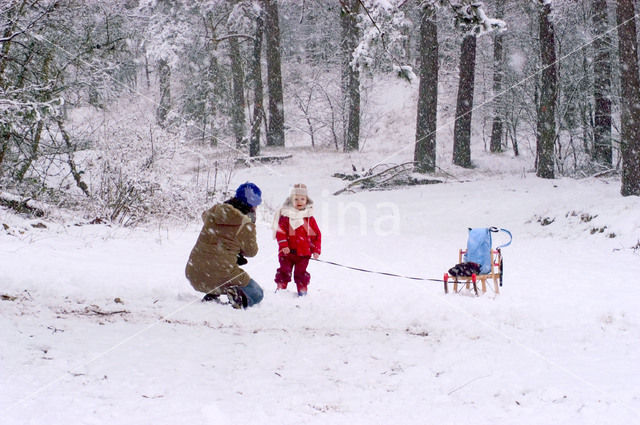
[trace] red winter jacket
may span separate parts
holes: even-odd
[[[321,233],[313,216],[304,218],[304,224],[295,229],[291,228],[289,217],[281,216],[278,223],[278,229],[276,233],[276,239],[278,243],[279,253],[284,248],[288,247],[292,251],[299,256],[310,256],[314,253],[321,254]]]

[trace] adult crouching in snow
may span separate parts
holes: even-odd
[[[263,297],[263,289],[239,266],[246,263],[245,257],[253,257],[259,252],[256,239],[255,212],[256,208],[261,202],[261,191],[255,184],[247,182],[238,187],[234,197],[221,204],[217,204],[202,214],[204,225],[192,250],[185,269],[186,276],[195,290],[206,293],[202,301],[217,301],[220,295],[226,295],[233,308],[245,308],[259,303]]]

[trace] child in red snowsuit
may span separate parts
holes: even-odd
[[[311,257],[317,259],[321,251],[321,234],[313,214],[313,201],[308,197],[306,184],[294,184],[291,193],[277,214],[274,220],[275,237],[278,244],[278,257],[280,266],[276,271],[275,280],[278,290],[286,289],[288,284],[291,280],[292,274],[297,287],[298,295],[303,296],[307,294],[307,288],[310,281],[310,275],[306,270]]]

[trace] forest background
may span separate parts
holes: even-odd
[[[386,140],[388,152],[411,173],[437,175],[443,164],[474,168],[470,141],[481,139],[484,151],[528,158],[527,169],[542,178],[620,175],[622,195],[640,195],[640,92],[635,5],[632,0],[557,0],[472,2],[464,0],[219,1],[162,0],[144,1],[12,0],[0,6],[0,176],[3,206],[40,213],[39,202],[83,212],[86,216],[131,226],[153,218],[192,218],[213,201],[226,196],[234,170],[266,161],[286,160],[286,149],[336,150],[351,156],[366,150],[378,117],[367,116],[368,96],[376,82],[393,75],[416,87],[417,108],[407,112],[406,121],[415,122],[415,136]],[[370,164],[357,171],[346,178],[360,178],[381,164]],[[451,146],[452,157],[437,156],[438,146]],[[448,124],[454,124],[453,136],[440,130]],[[420,181],[415,175],[406,178],[404,183]]]

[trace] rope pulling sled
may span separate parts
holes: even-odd
[[[466,249],[459,249],[459,263],[448,271],[451,273],[455,267],[465,264],[474,264],[478,269],[479,273],[473,273],[468,276],[463,275],[445,273],[442,279],[428,278],[409,276],[386,272],[371,270],[363,268],[350,266],[326,260],[313,259],[311,260],[357,271],[413,280],[439,282],[444,283],[445,294],[449,292],[448,283],[451,276],[454,281],[454,292],[458,292],[458,283],[464,281],[468,290],[473,283],[474,292],[478,296],[477,280],[482,281],[482,290],[486,293],[486,279],[494,279],[494,291],[499,294],[499,288],[503,283],[503,261],[501,249],[512,244],[512,233],[505,229],[494,227],[488,228],[469,228],[469,237]],[[491,248],[491,233],[502,231],[509,235],[510,240],[494,249]]]

